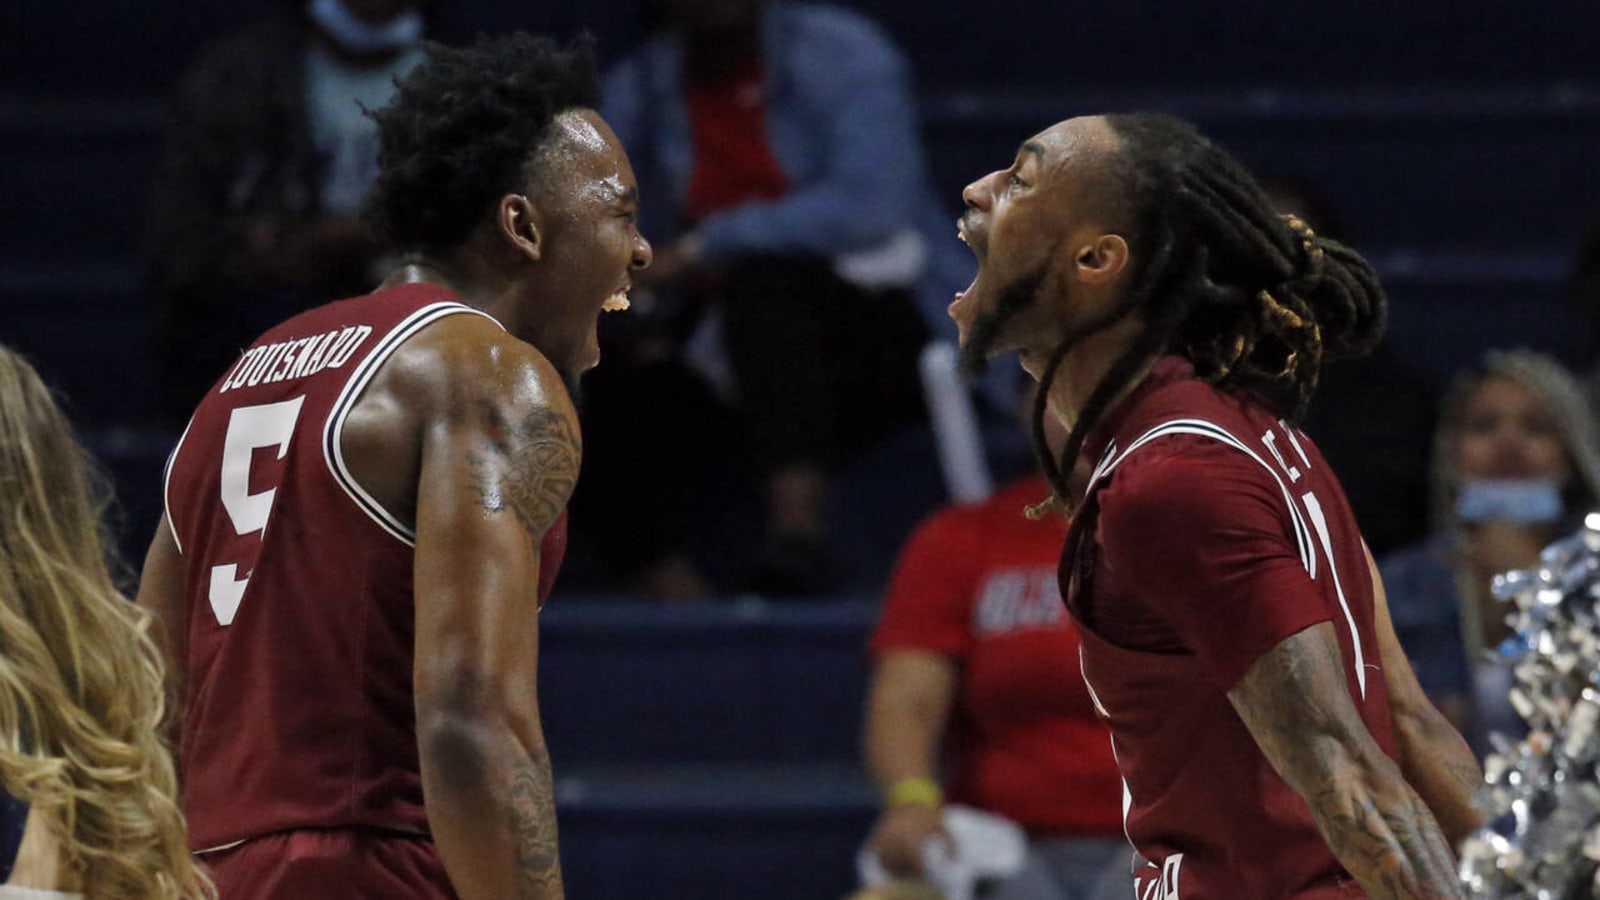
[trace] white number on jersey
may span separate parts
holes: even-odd
[[[277,459],[283,459],[287,453],[305,397],[303,395],[283,402],[236,408],[231,412],[222,455],[220,487],[222,504],[237,534],[246,536],[259,532],[264,536],[276,498],[277,485],[254,494],[250,493],[250,475],[255,450],[274,447]],[[211,568],[208,599],[219,624],[226,626],[233,622],[249,580],[249,573],[240,578],[237,564],[222,564]]]

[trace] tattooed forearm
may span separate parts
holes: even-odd
[[[491,514],[510,510],[530,535],[539,536],[559,518],[576,484],[581,458],[581,440],[573,418],[541,406],[515,422],[492,410],[485,447],[469,459],[483,510]]]
[[[1456,880],[1453,859],[1426,807],[1413,795],[1397,804],[1399,811],[1386,811],[1373,793],[1333,787],[1307,798],[1330,849],[1346,868],[1361,881],[1373,898],[1454,898],[1463,896]]]
[[[1362,721],[1350,696],[1333,626],[1325,623],[1288,638],[1262,657],[1229,693],[1230,700],[1275,770],[1306,799],[1314,818],[1335,856],[1374,898],[1463,898],[1448,847],[1432,814],[1405,781],[1398,766],[1381,752]]]
[[[558,852],[557,831],[551,769],[547,762],[530,760],[514,771],[505,801],[516,851],[520,897],[544,899],[561,897],[563,888]]]

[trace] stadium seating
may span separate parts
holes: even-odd
[[[632,897],[644,885],[673,885],[658,896],[811,898],[841,896],[852,882],[850,859],[872,820],[876,800],[855,763],[866,668],[864,640],[877,611],[872,597],[800,606],[777,605],[753,599],[720,606],[674,609],[652,604],[555,600],[541,615],[541,701],[554,764],[569,888],[575,896]]]

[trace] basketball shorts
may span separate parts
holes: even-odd
[[[457,900],[435,846],[426,838],[368,829],[295,830],[262,836],[228,848],[198,855],[217,886],[219,900],[410,900]]]

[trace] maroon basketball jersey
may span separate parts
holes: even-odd
[[[1393,757],[1396,749],[1376,633],[1373,589],[1358,527],[1337,480],[1311,441],[1252,397],[1224,392],[1194,378],[1187,362],[1167,357],[1104,426],[1090,448],[1099,461],[1063,556],[1065,595],[1082,631],[1081,665],[1098,712],[1109,727],[1123,780],[1125,831],[1138,854],[1135,873],[1138,900],[1234,900],[1238,898],[1322,898],[1366,896],[1327,848],[1303,799],[1276,774],[1227,699],[1227,693],[1262,654],[1287,637],[1321,622],[1331,622],[1338,636],[1349,694],[1378,744]]]
[[[369,495],[353,478],[342,456],[341,429],[365,387],[394,350],[431,323],[452,315],[483,315],[435,285],[406,285],[312,309],[260,336],[202,400],[168,462],[165,506],[184,561],[189,619],[185,717],[179,756],[192,848],[211,849],[275,831],[360,825],[426,832],[413,710],[413,530]],[[565,539],[565,516],[548,533],[541,554],[541,603],[560,565]]]

